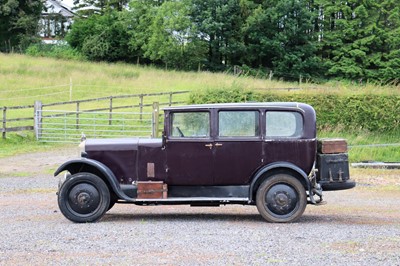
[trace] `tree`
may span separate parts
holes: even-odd
[[[243,56],[244,50],[243,39],[241,35],[242,20],[242,11],[240,3],[240,0],[192,0],[192,10],[191,19],[195,24],[199,31],[199,37],[208,45],[208,68],[212,70],[224,69],[228,65],[232,65],[239,64]]]
[[[151,34],[147,44],[144,46],[145,50],[145,55],[152,60],[161,60],[167,65],[180,69],[196,69],[202,62],[205,58],[206,48],[204,44],[198,37],[198,32],[195,26],[191,21],[189,16],[190,12],[190,5],[184,1],[178,1],[176,2],[164,2],[157,11],[157,13],[149,30]]]
[[[129,21],[129,28],[130,38],[129,43],[130,51],[136,56],[138,64],[141,60],[145,60],[145,47],[148,43],[151,37],[152,33],[149,29],[150,29],[157,14],[158,8],[162,5],[163,1],[136,0],[132,0],[129,4],[129,10],[127,16],[127,21]]]
[[[314,15],[309,7],[308,1],[304,0],[292,1],[294,0],[271,0],[267,1],[254,2],[252,10],[247,18],[243,28],[244,39],[247,48],[246,51],[245,63],[253,67],[263,67],[272,69],[277,76],[284,77],[288,79],[298,79],[299,75],[307,77],[319,75],[320,69],[320,61],[316,55],[315,33],[313,27]]]
[[[20,50],[24,49],[32,42],[36,41],[39,28],[38,24],[42,10],[43,10],[44,6],[42,1],[5,0],[0,0],[0,51],[11,51],[14,47],[18,46]]]
[[[125,23],[123,13],[115,11],[111,11],[103,15],[96,14],[86,18],[81,18],[76,20],[73,25],[71,31],[67,34],[66,39],[73,48],[76,48],[84,53],[88,58],[93,60],[116,61],[122,60],[125,61],[130,61],[132,58],[129,53],[129,42],[130,36],[128,32],[128,25]]]
[[[313,14],[307,6],[308,0],[288,0],[280,1],[273,1],[274,2],[276,18],[274,24],[277,30],[274,39],[279,42],[280,46],[277,50],[279,51],[278,56],[273,59],[274,71],[282,76],[286,76],[290,79],[297,79],[300,75],[306,77],[318,76],[321,70],[319,58],[316,55],[316,45],[314,35],[313,23],[315,14]]]

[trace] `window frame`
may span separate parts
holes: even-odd
[[[216,134],[215,138],[218,140],[237,140],[241,141],[248,140],[258,140],[262,139],[262,119],[263,113],[258,109],[218,109],[220,110],[216,110],[216,117],[215,122],[216,130],[215,134]],[[220,113],[222,112],[250,112],[257,113],[255,114],[259,117],[256,117],[258,125],[255,136],[220,136]]]
[[[169,112],[168,117],[169,115],[169,124],[168,122],[169,129],[167,133],[167,138],[170,140],[180,140],[184,141],[197,140],[210,140],[212,137],[212,116],[210,111],[208,110],[181,110],[177,111]],[[183,114],[186,113],[204,113],[208,114],[208,135],[204,136],[182,136],[184,137],[178,136],[173,136],[174,127],[173,122],[174,124],[174,115],[177,114]]]
[[[304,136],[305,124],[305,118],[302,112],[297,111],[293,110],[265,110],[264,113],[263,113],[265,117],[263,123],[264,121],[263,129],[265,137],[265,139],[271,140],[272,139],[299,139],[303,137]],[[291,113],[297,115],[301,118],[301,121],[297,121],[297,117],[295,117],[296,119],[296,128],[295,133],[299,130],[298,134],[289,136],[275,135],[270,135],[272,136],[267,135],[268,131],[268,127],[267,114],[269,112]],[[300,123],[301,125],[301,131],[297,128]]]

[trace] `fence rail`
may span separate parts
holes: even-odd
[[[181,104],[185,103],[177,95],[187,94],[190,91],[176,91],[178,92],[153,93],[141,94],[121,95],[79,100],[51,103],[43,103],[36,100],[34,105],[2,107],[2,117],[0,131],[5,139],[8,132],[29,131],[35,130],[36,136],[38,132],[35,127],[47,122],[49,117],[66,116],[70,117],[74,116],[75,120],[74,125],[77,130],[83,125],[79,122],[82,118],[82,114],[105,112],[108,116],[108,125],[111,126],[118,118],[115,114],[128,113],[138,113],[138,119],[143,120],[146,114],[153,112],[153,102],[158,102],[160,107]],[[37,121],[36,114],[42,114],[41,120]],[[64,113],[60,112],[49,112],[59,110],[64,108]]]
[[[16,110],[33,109],[35,105],[29,105],[27,106],[16,106],[8,107],[4,106],[2,109],[2,125],[1,130],[2,134],[2,138],[5,139],[6,137],[7,132],[11,132],[28,131],[34,130],[33,122],[31,125],[15,125],[11,127],[6,125],[9,123],[12,123],[24,121],[34,121],[34,116],[26,117],[7,118],[7,112],[10,112],[10,110]]]
[[[35,127],[37,131],[36,134],[38,141],[45,142],[77,143],[83,137],[94,138],[139,136],[148,137],[153,136],[153,128],[154,120],[158,118],[151,113],[125,112],[113,112],[114,123],[109,123],[110,112],[87,112],[83,111],[77,112],[73,111],[53,110],[37,110],[36,117],[38,117]],[[80,120],[75,120],[78,114],[80,115]]]

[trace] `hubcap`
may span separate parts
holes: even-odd
[[[279,215],[286,215],[292,212],[296,207],[298,200],[298,195],[295,189],[288,185],[284,184],[278,184],[271,187],[265,195],[265,201],[267,209],[274,214]]]
[[[71,189],[69,193],[69,205],[72,210],[80,214],[88,214],[96,210],[100,203],[100,196],[99,192],[96,187],[90,184],[84,183],[80,183],[82,184],[78,184]]]

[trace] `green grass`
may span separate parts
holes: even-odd
[[[247,77],[239,77],[222,73],[166,71],[149,66],[140,66],[118,63],[114,64],[59,60],[47,58],[40,58],[14,54],[0,54],[0,107],[7,106],[32,105],[35,100],[41,100],[44,104],[62,101],[70,101],[70,83],[72,79],[72,100],[79,100],[99,97],[160,92],[169,92],[186,90],[191,91],[214,89],[228,89],[237,88],[246,90],[263,91],[287,88],[299,88],[302,90],[282,90],[278,93],[298,94],[303,93],[320,93],[333,92],[341,94],[375,94],[396,95],[400,94],[400,87],[380,86],[373,84],[367,84],[362,86],[333,81],[324,84],[292,83]],[[32,133],[26,133],[25,138],[21,134],[9,133],[6,140],[0,139],[0,157],[4,157],[22,153],[40,151],[60,147],[56,144],[37,143]],[[400,161],[400,146],[392,147],[352,147],[349,151],[351,161],[373,160],[380,161]],[[398,136],[385,134],[326,132],[320,132],[318,137],[341,137],[349,140],[349,145],[355,146],[364,144],[399,143]],[[7,114],[8,118],[25,116],[32,117],[32,109],[23,109],[21,110],[9,110]],[[81,110],[92,108],[101,108],[107,106],[105,102],[93,102],[80,106]],[[188,101],[189,94],[181,94],[172,100],[177,101]],[[120,102],[120,104],[138,104],[138,99],[128,99]],[[77,106],[72,104],[61,108],[67,110],[75,110]],[[166,98],[154,97],[148,101],[166,101]],[[24,121],[15,124],[33,125],[33,121]],[[61,107],[57,106],[52,109],[58,109]]]
[[[0,138],[0,158],[24,153],[45,151],[49,149],[54,149],[59,147],[63,145],[58,144],[44,143],[37,142],[33,132],[30,132],[22,134],[14,133],[7,134],[7,139]]]

